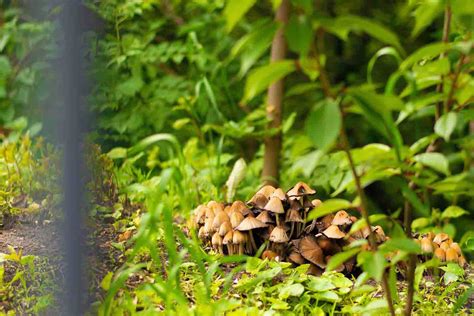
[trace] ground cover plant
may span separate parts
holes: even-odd
[[[387,314],[395,315],[470,314],[473,310],[474,196],[474,117],[473,42],[474,10],[469,0],[370,1],[242,0],[132,0],[87,0],[82,3],[101,23],[101,30],[89,31],[83,39],[93,88],[86,101],[97,121],[82,147],[88,169],[86,219],[88,312],[100,315],[168,314],[173,315],[284,315]],[[40,124],[49,64],[54,57],[54,16],[62,7],[45,3],[43,19],[28,11],[22,1],[0,1],[0,253],[0,313],[55,313],[56,293],[61,284],[61,253],[51,241],[54,223],[61,225],[61,187],[57,181],[62,153]],[[267,227],[255,227],[255,233],[231,222],[232,207],[242,212],[242,222],[270,211]],[[244,243],[223,247],[227,233],[244,237]],[[312,257],[330,236],[336,236],[326,246],[331,249],[321,258]],[[23,241],[37,238],[53,247],[47,251]],[[231,223],[221,235],[217,214]]]

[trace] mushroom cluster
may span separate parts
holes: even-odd
[[[350,227],[358,219],[343,210],[308,222],[307,218],[310,211],[321,204],[321,200],[311,198],[317,192],[303,182],[299,182],[285,193],[282,189],[267,185],[260,188],[250,200],[246,202],[238,201],[228,204],[212,201],[197,207],[194,212],[193,224],[198,232],[198,236],[205,244],[221,254],[245,254],[254,255],[261,246],[265,245],[266,249],[261,257],[283,261],[289,261],[297,265],[307,263],[311,264],[310,273],[319,274],[323,272],[330,257],[341,251],[343,247],[358,239],[367,239],[370,233],[370,228],[366,227],[349,235]],[[379,226],[372,227],[377,242],[382,243],[386,239],[383,229]],[[355,262],[353,258],[336,269],[341,272],[352,272]]]
[[[462,253],[461,249],[458,243],[454,242],[447,233],[441,233],[435,234],[432,232],[420,236],[416,240],[420,245],[424,256],[433,256],[433,255],[443,262],[452,262],[457,263],[463,268],[467,263],[465,258]]]

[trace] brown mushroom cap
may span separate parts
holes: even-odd
[[[206,207],[202,205],[200,205],[194,210],[195,222],[197,224],[204,224],[205,217],[206,211]]]
[[[462,255],[460,255],[458,259],[458,264],[462,267],[464,267],[467,263],[467,262],[464,256]]]
[[[230,243],[232,244],[233,242],[233,234],[234,234],[232,230],[230,230],[230,232],[229,230],[225,236],[224,236],[223,240],[223,244],[226,245]]]
[[[217,230],[223,223],[230,220],[229,217],[226,212],[222,210],[218,210],[215,214],[215,216],[213,222],[213,228]]]
[[[211,242],[213,246],[221,246],[223,243],[223,239],[219,233],[217,232],[212,235],[212,237]]]
[[[207,237],[208,235],[205,231],[205,229],[203,225],[199,230],[198,234],[198,238],[203,239]]]
[[[250,211],[244,202],[240,201],[234,201],[231,207],[231,211],[237,211],[241,212],[244,216],[248,215],[250,212]]]
[[[323,235],[317,237],[317,242],[318,244],[325,254],[329,254],[332,255],[341,251],[341,250],[340,246],[336,243],[336,241],[327,237]]]
[[[286,201],[287,197],[286,199],[286,195],[285,192],[280,188],[276,188],[278,189],[275,189],[273,193],[270,195],[270,199],[272,197],[276,197],[280,199],[282,201]]]
[[[340,239],[346,236],[346,234],[340,230],[338,226],[334,225],[332,225],[327,228],[327,229],[323,231],[323,233],[326,237],[334,239]]]
[[[310,275],[317,276],[321,276],[324,272],[324,270],[316,265],[311,263],[309,268],[307,272]]]
[[[446,261],[451,262],[458,262],[458,255],[456,250],[452,248],[450,248],[445,251],[446,256]]]
[[[439,245],[441,249],[442,249],[446,252],[450,247],[450,246],[445,240],[443,243],[442,241],[440,245]]]
[[[211,209],[215,212],[219,211],[224,210],[224,205],[221,203],[214,201],[213,202],[212,200],[207,203],[207,207]]]
[[[439,245],[444,241],[448,240],[450,236],[445,233],[438,233],[438,235],[437,233],[433,239],[433,242],[437,243]]]
[[[322,250],[318,244],[316,238],[310,235],[301,239],[299,245],[299,252],[304,258],[312,263],[317,265],[321,268],[325,268],[326,264],[324,260],[324,255]]]
[[[434,250],[433,247],[431,240],[427,237],[423,237],[421,240],[420,245],[423,253],[433,253]]]
[[[247,203],[257,208],[261,208],[260,209],[264,208],[264,207],[268,201],[268,198],[264,195],[260,193],[256,193]]]
[[[218,233],[223,237],[230,231],[231,231],[233,227],[232,227],[230,220],[222,223],[219,228]]]
[[[438,248],[434,251],[434,255],[439,259],[442,261],[445,261],[446,257],[446,254],[444,250],[440,248]]]
[[[329,214],[325,216],[324,216],[320,221],[316,222],[316,226],[320,232],[328,228],[331,224],[333,219],[334,219],[334,215],[333,214]]]
[[[306,183],[302,182],[298,182],[294,187],[290,189],[287,193],[288,196],[299,196],[315,194],[317,192],[316,191],[310,188]]]
[[[262,222],[254,217],[246,217],[235,229],[239,231],[245,231],[252,230],[258,228],[267,227],[268,225]]]
[[[244,219],[244,216],[239,212],[232,212],[230,216],[230,222],[232,226],[232,228],[236,228]]]
[[[264,186],[258,190],[256,194],[260,194],[264,195],[268,200],[273,193],[277,189],[270,185],[266,185]]]
[[[351,221],[350,216],[346,211],[342,210],[336,213],[331,223],[333,225],[338,225],[336,226],[343,225],[348,225],[352,224],[352,219]]]
[[[304,258],[300,253],[296,251],[292,251],[288,257],[288,259],[292,262],[296,264],[301,265],[305,263],[305,259]]]
[[[279,257],[279,255],[275,252],[271,250],[265,250],[262,254],[261,258],[264,259],[273,260],[278,261]]]
[[[314,208],[316,208],[323,203],[322,202],[320,199],[314,199],[311,201],[311,205],[312,204]]]
[[[276,226],[272,231],[269,238],[270,241],[276,243],[284,243],[289,241],[289,238],[287,234],[286,235],[286,230],[282,227],[280,226]]]
[[[458,255],[461,256],[462,254],[461,248],[460,247],[458,243],[454,242],[450,245],[450,248],[455,249]]]
[[[297,200],[290,200],[289,203],[290,205],[289,210],[299,210],[303,209],[303,207],[299,201]]]
[[[375,236],[376,242],[380,243],[385,241],[386,239],[385,233],[380,225],[378,225],[373,227],[372,226],[372,230],[375,234]]]
[[[281,201],[278,197],[272,197],[264,207],[264,209],[274,213],[281,214],[283,214],[285,211],[283,207],[283,205]]]
[[[246,234],[237,230],[235,230],[233,234],[232,244],[242,244],[246,242],[247,241]]]
[[[286,222],[296,222],[303,223],[304,221],[302,217],[301,216],[300,212],[297,210],[289,210],[286,217]]]
[[[275,222],[274,221],[271,217],[268,211],[264,210],[255,218],[257,219],[263,223],[267,224],[271,224]]]

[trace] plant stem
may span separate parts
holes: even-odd
[[[360,211],[367,224],[369,228],[369,244],[372,250],[373,251],[377,251],[377,245],[373,231],[372,232],[366,201],[365,194],[361,184],[360,178],[355,168],[355,165],[350,152],[350,148],[344,125],[341,119],[341,141],[343,149],[346,153],[355,183],[357,191],[360,201]],[[384,270],[382,277],[382,286],[385,293],[390,313],[393,316],[395,316],[395,312],[393,304],[393,300],[388,282],[386,270]]]
[[[449,41],[449,37],[451,20],[451,8],[448,0],[447,2],[444,14],[444,22],[443,29],[442,42],[446,43]],[[443,102],[439,102],[436,104],[435,111],[435,119],[438,120],[441,115],[443,104]],[[436,90],[437,93],[441,93],[443,90],[443,76],[441,76],[441,82],[437,85]],[[440,59],[445,57],[443,52],[440,56]]]
[[[274,135],[268,136],[264,139],[265,148],[264,153],[264,161],[262,173],[262,178],[266,183],[277,187],[279,176],[279,160],[282,143],[282,136],[280,128],[282,121],[283,80],[282,78],[269,86],[267,94],[266,114],[269,120],[268,130],[277,128],[278,132]],[[275,34],[272,42],[270,63],[284,59],[286,54],[287,48],[284,36],[284,30],[280,27]],[[290,5],[289,0],[282,0],[279,8],[276,14],[275,20],[282,24],[288,23]]]

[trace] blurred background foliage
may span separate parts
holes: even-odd
[[[346,131],[354,163],[367,195],[369,213],[388,215],[380,223],[391,237],[403,236],[402,212],[406,200],[412,204],[416,215],[412,226],[415,231],[444,231],[452,235],[471,256],[474,248],[474,208],[473,127],[468,126],[473,119],[472,36],[474,11],[470,0],[318,1],[292,0],[290,19],[284,30],[289,50],[285,62],[269,66],[270,45],[279,25],[272,19],[280,1],[168,0],[86,0],[86,4],[102,23],[102,29],[89,33],[85,40],[94,86],[88,101],[97,121],[90,140],[100,145],[106,156],[93,152],[105,165],[93,170],[93,179],[109,190],[112,182],[120,189],[121,200],[113,196],[114,208],[98,208],[121,224],[115,226],[119,233],[134,230],[133,248],[127,249],[127,263],[114,276],[104,280],[103,288],[108,291],[102,308],[105,315],[112,308],[115,296],[123,287],[128,276],[143,268],[152,279],[139,289],[139,303],[145,306],[148,301],[173,308],[187,305],[189,297],[195,298],[202,310],[223,303],[215,300],[211,280],[219,274],[219,262],[201,252],[196,241],[186,239],[176,221],[175,216],[188,216],[191,209],[210,199],[224,200],[230,188],[228,178],[235,165],[243,175],[235,185],[239,187],[231,198],[248,199],[262,183],[263,138],[278,132],[283,132],[283,148],[280,154],[280,186],[286,189],[298,181],[304,181],[316,188],[320,199],[341,198],[355,208],[359,207],[353,175],[339,137],[341,127]],[[53,21],[56,6],[46,3],[41,14],[30,14],[22,1],[0,1],[0,132],[5,149],[9,142],[29,143],[29,138],[20,138],[26,133],[33,136],[41,130],[40,120],[49,112],[44,112],[50,63],[54,60]],[[269,84],[286,75],[283,105],[283,123],[279,129],[269,129],[265,108],[265,91]],[[206,285],[204,294],[195,289],[163,293],[163,289],[178,287],[183,278],[177,267],[192,266],[193,283]],[[136,308],[135,296],[125,291],[120,298],[124,310]],[[443,36],[447,5],[452,13],[449,33]],[[139,203],[132,215],[119,204]],[[163,260],[157,252],[157,241],[169,257]],[[173,246],[177,243],[184,246],[179,251]]]

